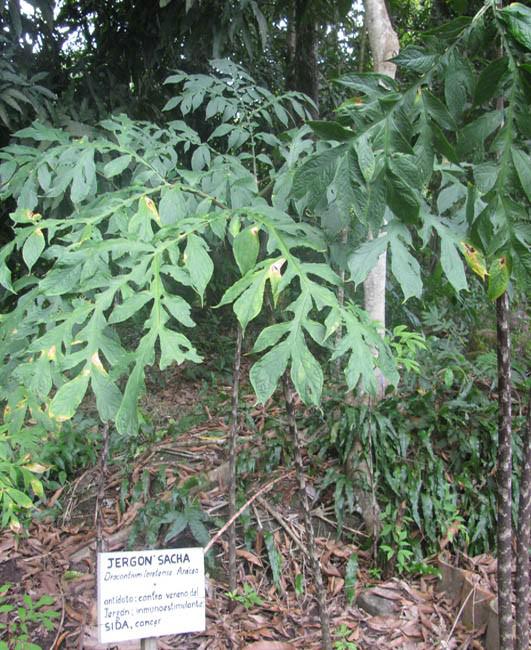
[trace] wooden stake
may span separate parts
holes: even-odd
[[[158,646],[157,642],[157,638],[153,637],[151,638],[147,638],[141,639],[141,650],[157,650]]]

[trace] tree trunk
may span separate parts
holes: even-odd
[[[390,20],[385,0],[365,0],[364,32],[366,30],[372,55],[374,71],[395,78],[396,66],[387,60],[398,54],[399,42]],[[374,478],[370,467],[363,455],[359,440],[353,447],[345,465],[346,474],[355,485],[365,484],[355,488],[356,499],[361,509],[368,534],[372,536],[375,546],[381,527],[381,511],[375,498]],[[379,324],[379,330],[382,336],[385,334],[386,253],[380,256],[376,265],[369,273],[364,283],[364,306],[371,319]],[[376,400],[380,399],[384,396],[386,384],[385,378],[379,369],[375,370],[377,386]],[[369,232],[369,237],[373,237],[374,233]]]
[[[396,65],[388,60],[399,53],[399,44],[398,37],[391,23],[385,0],[365,0],[365,18],[364,25],[367,31],[370,47],[372,54],[374,71],[388,76],[394,79],[396,72]],[[386,259],[386,252],[380,256],[377,264],[369,273],[364,283],[364,303],[365,309],[374,321],[379,322],[382,335],[385,331],[385,319]],[[377,372],[378,392],[377,397],[382,398],[385,390],[385,380],[382,374]],[[375,233],[370,233],[371,237]]]
[[[288,53],[290,58],[287,79],[287,85],[289,89],[305,93],[314,101],[317,109],[312,111],[314,118],[318,117],[319,105],[319,83],[317,58],[317,37],[315,20],[311,13],[311,0],[294,0],[294,13],[291,20],[292,24],[288,24]]]
[[[520,493],[516,558],[516,650],[529,650],[529,591],[530,587],[529,572],[530,568],[529,553],[529,547],[531,539],[531,389],[528,399],[526,426],[523,442],[523,458],[520,485]]]
[[[498,389],[498,406],[499,410],[498,433],[497,480],[498,487],[497,506],[498,605],[500,650],[513,650],[513,621],[511,600],[512,594],[512,445],[511,396],[511,363],[510,359],[511,343],[509,325],[509,298],[506,291],[496,300],[497,332]]]

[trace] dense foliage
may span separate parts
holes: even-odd
[[[52,471],[41,447],[54,448],[91,392],[101,422],[112,422],[123,439],[132,440],[139,428],[138,402],[144,390],[146,367],[201,363],[202,351],[192,335],[198,316],[229,305],[254,347],[250,381],[260,402],[269,400],[286,368],[303,403],[320,406],[329,360],[341,360],[344,379],[338,391],[376,392],[375,366],[399,389],[376,408],[352,404],[331,409],[332,421],[320,450],[345,460],[357,435],[374,463],[387,520],[381,551],[419,557],[453,534],[475,551],[488,550],[493,540],[494,505],[492,472],[495,454],[491,365],[470,357],[472,339],[490,308],[465,264],[485,282],[489,300],[509,289],[517,300],[528,288],[530,257],[529,192],[531,187],[529,137],[531,13],[518,2],[502,9],[489,1],[474,18],[460,16],[407,45],[397,58],[401,80],[343,68],[340,39],[326,33],[327,2],[311,16],[320,24],[331,70],[343,73],[328,99],[341,101],[332,120],[312,120],[317,107],[299,91],[281,91],[290,76],[280,55],[289,40],[277,3],[266,17],[255,2],[238,4],[238,13],[226,13],[233,3],[217,3],[207,27],[229,41],[213,40],[220,54],[231,47],[236,60],[267,43],[262,56],[248,63],[260,85],[241,66],[203,51],[205,40],[191,38],[206,7],[200,3],[145,3],[126,21],[126,3],[118,4],[93,33],[94,19],[76,3],[64,1],[55,24],[67,25],[81,44],[70,48],[58,38],[50,3],[40,1],[33,18],[11,11],[9,37],[42,42],[34,58],[44,67],[46,53],[55,52],[61,73],[49,87],[75,100],[60,109],[15,45],[6,41],[0,79],[3,89],[0,116],[7,130],[23,125],[0,154],[1,196],[11,221],[0,256],[2,295],[0,388],[6,404],[0,435],[0,487],[3,525],[20,529],[19,514],[44,495],[41,477]],[[356,288],[386,248],[390,250],[392,331],[384,341],[358,305]],[[334,480],[338,520],[353,503],[348,482],[335,469]],[[475,313],[456,344],[457,317],[443,327],[442,299],[458,314]],[[353,31],[361,23],[346,3],[336,18]],[[401,325],[425,331],[427,349],[415,360],[422,343]],[[136,45],[145,22],[155,31],[143,50]],[[127,24],[125,49],[112,35],[116,24]],[[165,11],[181,12],[174,22],[147,20]],[[178,56],[184,68],[161,82]],[[249,33],[241,45],[233,32],[244,24]],[[109,115],[109,109],[124,110],[134,96],[132,112]],[[408,528],[407,540],[392,537],[397,528]],[[76,468],[66,463],[61,480]],[[108,70],[114,48],[118,65]],[[342,272],[349,279],[342,299]],[[524,389],[526,370],[516,377]]]

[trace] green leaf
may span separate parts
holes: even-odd
[[[444,92],[446,104],[448,109],[456,119],[460,118],[464,111],[469,97],[471,94],[475,84],[475,74],[469,60],[463,56],[455,49],[449,53],[448,62],[444,79]]]
[[[75,413],[85,394],[88,386],[90,375],[90,371],[86,368],[82,373],[72,380],[60,387],[53,399],[49,407],[49,416],[59,422],[71,419]]]
[[[430,115],[433,120],[440,125],[441,128],[453,131],[457,129],[457,126],[455,121],[444,104],[430,92],[426,88],[422,92],[422,97],[426,112]]]
[[[487,293],[488,297],[491,301],[494,301],[502,295],[507,289],[509,282],[510,274],[507,257],[503,256],[494,260],[489,269],[488,282],[488,289]]]
[[[265,403],[271,396],[275,390],[279,380],[286,368],[290,355],[290,345],[288,341],[284,341],[279,344],[268,352],[257,362],[252,367],[250,373],[250,380],[258,400],[261,403]]]
[[[180,365],[186,360],[188,360],[199,363],[203,360],[198,356],[189,340],[182,334],[166,328],[162,328],[159,332],[159,337],[161,352],[159,367],[163,370],[174,362]]]
[[[354,148],[356,152],[358,163],[364,178],[368,184],[371,180],[375,171],[376,163],[375,156],[367,135],[365,134],[357,138],[354,143]]]
[[[273,108],[276,115],[282,124],[286,127],[288,126],[289,118],[287,113],[279,102],[278,100],[273,103]]]
[[[468,289],[468,286],[462,260],[458,252],[456,244],[448,236],[441,239],[441,265],[449,281],[455,290],[457,292]]]
[[[348,559],[345,571],[344,587],[346,600],[349,605],[351,605],[356,595],[356,588],[358,569],[358,556],[356,553],[352,553]]]
[[[500,82],[508,68],[508,60],[506,56],[493,61],[483,69],[476,85],[473,102],[477,106],[487,102],[497,94]]]
[[[493,162],[484,162],[474,166],[473,171],[474,179],[479,190],[483,193],[487,193],[494,187],[500,170],[499,165]]]
[[[309,157],[302,166],[297,169],[294,176],[292,188],[292,194],[297,199],[301,199],[308,195],[308,206],[312,208],[326,196],[326,190],[335,177],[336,169],[339,157],[345,153],[345,144]]]
[[[187,527],[188,523],[188,519],[184,513],[176,512],[178,513],[172,513],[172,521],[164,540],[165,543],[176,537]]]
[[[190,318],[191,309],[190,305],[181,297],[177,295],[167,295],[162,299],[162,304],[175,319],[187,327],[195,327],[195,322]]]
[[[268,277],[268,268],[257,273],[255,279],[252,283],[240,296],[236,301],[233,308],[243,330],[245,330],[248,323],[256,317],[260,312],[262,307],[265,284]]]
[[[185,264],[189,272],[192,285],[203,301],[204,292],[209,282],[213,272],[213,263],[207,251],[207,246],[203,239],[192,233],[188,238],[184,256]]]
[[[323,384],[323,374],[322,369],[319,363],[311,353],[306,344],[302,336],[297,336],[294,340],[290,338],[292,359],[291,366],[291,378],[297,392],[305,404],[319,405],[320,401]]]
[[[282,554],[278,551],[273,534],[269,531],[264,532],[264,538],[272,573],[273,581],[277,588],[280,588],[280,578],[282,573],[283,563]]]
[[[181,189],[177,187],[165,188],[162,192],[159,208],[160,220],[163,225],[172,225],[176,223],[187,216],[187,206]]]
[[[147,291],[143,291],[133,295],[125,300],[122,304],[117,305],[112,312],[108,320],[109,324],[113,324],[121,322],[128,319],[137,312],[149,301],[153,299],[153,295]]]
[[[119,409],[116,415],[115,425],[118,433],[125,434],[135,434],[138,430],[138,421],[137,402],[141,391],[144,387],[144,367],[143,362],[139,359],[129,377]]]
[[[437,151],[449,161],[455,164],[459,164],[460,160],[454,147],[446,137],[446,136],[437,124],[431,122],[430,127],[432,138],[432,142]]]
[[[205,143],[196,148],[192,156],[191,162],[191,166],[193,171],[200,171],[206,167],[209,168],[211,160],[210,149]]]
[[[427,53],[419,47],[410,45],[403,49],[401,51],[397,56],[392,59],[394,63],[409,70],[422,74],[427,72],[434,65],[437,60],[437,56]]]
[[[253,353],[258,353],[274,345],[290,330],[291,324],[288,322],[281,322],[264,328],[260,333],[253,347]]]
[[[355,132],[350,129],[344,127],[337,122],[331,121],[308,121],[308,123],[314,133],[320,138],[328,140],[333,140],[341,142],[351,140],[356,136]]]
[[[118,157],[110,161],[105,165],[103,169],[103,173],[106,178],[111,178],[121,173],[126,169],[130,162],[133,156],[126,154]]]
[[[389,206],[398,219],[407,223],[411,223],[417,220],[419,214],[420,204],[419,198],[414,190],[403,176],[399,176],[389,171],[386,177],[387,200]]]
[[[209,137],[209,140],[214,138],[218,138],[223,137],[228,134],[234,129],[236,128],[235,125],[225,123],[220,125],[213,131]]]
[[[238,280],[231,286],[227,289],[223,295],[221,300],[216,307],[220,307],[224,305],[229,304],[235,301],[242,293],[254,280],[255,274],[247,274]]]
[[[47,397],[51,390],[53,385],[52,377],[49,360],[43,355],[35,364],[34,372],[29,383],[30,390],[40,399],[44,401]]]
[[[51,181],[51,173],[49,169],[47,164],[43,164],[39,166],[37,173],[39,184],[45,193],[50,189]]]
[[[210,540],[210,536],[207,528],[199,519],[191,518],[188,523],[191,532],[194,538],[200,545],[204,547],[208,544]]]
[[[91,386],[96,398],[96,406],[102,422],[113,421],[116,416],[122,400],[122,395],[120,391],[103,368],[100,362],[95,364],[93,360],[93,365],[91,373]],[[99,358],[95,358],[99,361]]]
[[[95,187],[96,183],[96,169],[94,161],[94,149],[91,147],[85,150],[81,155],[79,160],[74,169],[70,194],[71,199],[74,204],[78,204],[88,197]]]
[[[356,286],[362,283],[372,269],[377,264],[379,257],[386,251],[388,244],[390,238],[386,235],[381,235],[375,239],[364,242],[348,259],[348,267],[351,274],[351,278]]]
[[[227,145],[229,150],[231,149],[236,150],[240,148],[250,137],[250,132],[247,130],[240,127],[235,127],[231,132],[229,136]]]
[[[439,38],[443,38],[453,40],[462,33],[464,29],[470,25],[472,18],[468,16],[458,16],[458,17],[433,28],[424,31],[422,35],[429,35],[438,36]],[[452,4],[454,5],[454,10],[457,3],[455,0]],[[464,7],[466,7],[465,3]]]
[[[395,80],[387,75],[376,73],[349,73],[338,78],[335,82],[346,87],[350,88],[368,95],[380,94],[392,90],[398,90],[398,86]]]
[[[233,250],[234,256],[240,270],[241,275],[244,275],[255,266],[259,251],[259,229],[255,226],[250,226],[237,234],[233,242]]]
[[[32,508],[33,504],[32,500],[25,494],[19,490],[14,488],[8,487],[3,488],[7,494],[19,507],[26,508]]]
[[[531,201],[531,157],[526,153],[519,149],[513,148],[512,151],[512,159],[522,187],[529,201]]]
[[[39,227],[31,233],[24,243],[22,251],[22,256],[30,272],[35,263],[42,253],[45,247],[45,239],[41,229]]]
[[[531,50],[531,10],[524,5],[518,2],[514,2],[497,13],[507,25],[510,33],[518,42],[529,50]]]
[[[404,301],[412,296],[420,298],[422,293],[422,283],[419,263],[409,252],[398,236],[390,238],[391,256],[391,269],[399,284],[404,295]]]
[[[460,155],[464,157],[477,150],[482,151],[486,140],[502,123],[503,115],[502,111],[496,110],[491,112],[483,114],[472,122],[467,124],[459,133],[458,138],[458,150]]]

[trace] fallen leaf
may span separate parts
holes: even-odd
[[[249,645],[244,646],[243,650],[296,650],[295,646],[290,643],[285,643],[282,641],[257,641],[254,643],[249,643]]]
[[[257,556],[250,552],[244,549],[237,549],[236,554],[238,557],[242,557],[252,564],[256,566],[262,567],[263,565],[261,560]]]

